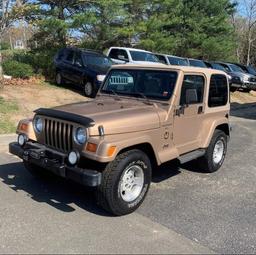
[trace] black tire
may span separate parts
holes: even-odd
[[[96,89],[94,83],[90,81],[85,81],[83,85],[83,92],[85,96],[91,98],[95,98],[96,94]]]
[[[231,92],[234,92],[238,90],[238,88],[231,86],[230,89]]]
[[[38,179],[40,178],[41,179],[45,179],[50,177],[53,176],[50,172],[45,169],[30,163],[26,161],[23,161],[25,167],[31,175]]]
[[[202,171],[210,173],[217,172],[215,171],[219,170],[223,163],[224,162],[227,151],[227,136],[223,131],[219,130],[215,130],[211,141],[208,147],[204,156],[198,159],[198,162],[200,166]],[[215,163],[213,158],[214,156],[214,148],[218,141],[220,141],[222,142],[224,147],[223,154],[221,158],[218,163]]]
[[[64,85],[65,83],[64,79],[61,74],[61,73],[57,71],[55,77],[55,81],[58,86]]]
[[[147,155],[143,152],[135,149],[136,150],[131,150],[118,155],[114,161],[108,164],[103,172],[102,184],[98,187],[97,194],[97,201],[100,206],[107,211],[115,215],[119,216],[129,214],[133,212],[141,205],[145,198],[149,189],[151,181],[151,176],[152,170],[150,161]],[[133,166],[137,167],[139,166],[143,172],[144,176],[143,185],[141,190],[138,196],[132,201],[127,202],[122,198],[121,189],[121,180],[123,176],[127,171],[129,169]]]

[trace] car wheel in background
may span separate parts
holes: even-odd
[[[94,84],[90,81],[86,81],[83,86],[83,92],[86,97],[94,98],[96,95],[96,90]]]
[[[60,86],[64,84],[64,81],[62,76],[60,72],[56,72],[55,80],[57,85]]]

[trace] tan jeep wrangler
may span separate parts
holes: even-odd
[[[109,72],[95,100],[61,106],[51,109],[36,109],[34,118],[20,121],[17,130],[19,142],[10,144],[10,152],[20,157],[29,171],[35,175],[45,174],[48,170],[62,177],[73,180],[87,186],[96,187],[97,202],[105,209],[116,215],[122,215],[130,213],[137,209],[143,201],[150,186],[152,169],[170,160],[177,159],[182,163],[197,159],[198,164],[204,171],[213,172],[219,169],[223,163],[227,149],[227,142],[230,136],[229,115],[230,110],[228,80],[226,74],[221,71],[191,67],[169,66],[137,66],[128,64],[113,67]]]

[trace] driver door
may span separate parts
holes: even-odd
[[[199,75],[189,74],[184,76],[183,84],[181,89],[179,105],[176,107],[174,119],[174,143],[180,155],[198,148],[199,140],[199,133],[202,126],[202,122],[204,109],[203,99],[204,97],[205,83],[206,79],[203,75]]]

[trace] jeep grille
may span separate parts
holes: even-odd
[[[45,118],[45,144],[50,147],[52,147],[61,151],[66,152],[72,150],[73,138],[73,125],[56,120],[53,120]]]

